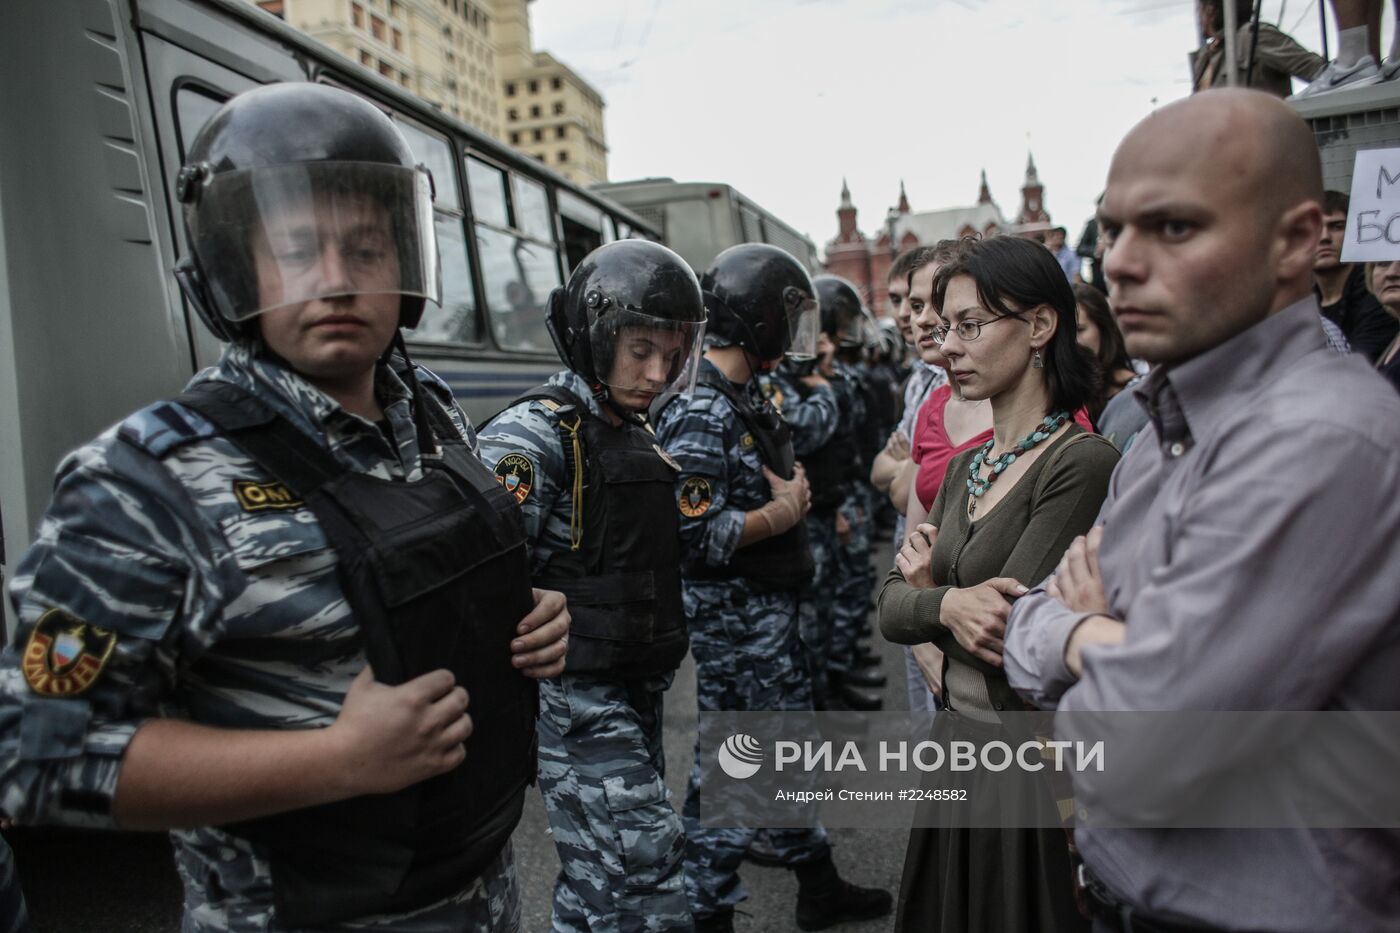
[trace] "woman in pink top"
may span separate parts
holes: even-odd
[[[992,436],[991,411],[985,400],[976,402],[964,400],[955,395],[952,385],[945,384],[933,391],[919,412],[911,452],[912,459],[918,466],[914,487],[920,514],[926,517],[944,477],[948,463],[958,453],[985,444]],[[950,405],[967,411],[952,413],[959,421],[972,423],[972,428],[985,426],[981,431],[961,439],[950,437],[946,423],[947,409]]]

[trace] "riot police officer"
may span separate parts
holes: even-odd
[[[774,246],[744,243],[721,252],[702,278],[709,335],[694,394],[667,404],[658,418],[657,437],[681,467],[675,488],[683,551],[683,599],[696,667],[698,704],[701,710],[810,710],[811,682],[798,632],[799,593],[812,579],[812,560],[802,520],[810,507],[810,491],[802,468],[796,465],[788,427],[763,397],[756,378],[793,349],[808,357],[814,353],[817,303],[811,280],[796,259]],[[700,771],[698,746],[683,808],[687,833],[686,886],[698,930],[731,930],[733,907],[746,896],[737,871],[756,830],[706,827],[700,823]],[[824,828],[773,830],[766,835],[778,856],[798,874],[797,923],[804,929],[818,929],[844,920],[884,915],[892,906],[887,892],[856,887],[838,877]]]
[[[139,411],[70,456],[60,467],[54,498],[11,586],[20,626],[0,678],[0,745],[5,809],[19,822],[144,829],[172,828],[185,896],[186,931],[375,928],[408,932],[518,928],[519,910],[509,842],[533,768],[534,680],[562,670],[568,622],[560,594],[531,590],[523,527],[513,501],[475,456],[475,436],[442,381],[408,362],[400,334],[440,292],[431,219],[430,180],[393,124],[373,104],[329,86],[297,83],[256,88],[227,102],[193,140],[178,185],[190,250],[177,274],[200,320],[228,343],[216,367],[199,374],[179,397]]]
[[[833,346],[832,357],[822,363],[842,398],[842,424],[822,459],[824,522],[834,537],[830,545],[834,554],[828,598],[832,619],[826,670],[834,696],[853,708],[872,710],[882,705],[878,697],[858,688],[883,687],[885,680],[880,674],[862,670],[858,638],[868,630],[869,601],[875,584],[870,562],[870,535],[871,511],[865,490],[868,471],[861,458],[863,436],[872,422],[865,382],[850,362],[863,351],[869,320],[854,286],[842,277],[822,274],[813,280],[821,304],[823,333]]]
[[[524,509],[535,582],[568,595],[572,622],[566,674],[541,684],[540,784],[562,869],[554,888],[554,930],[689,930],[693,927],[682,878],[685,832],[663,784],[662,697],[688,647],[681,599],[679,517],[673,501],[677,466],[661,448],[644,415],[655,398],[666,390],[689,391],[706,319],[699,284],[684,260],[661,244],[629,239],[602,246],[587,256],[549,300],[548,325],[566,369],[495,417],[481,432],[482,454]]]

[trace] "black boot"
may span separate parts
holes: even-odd
[[[725,911],[718,913],[694,918],[694,927],[695,933],[733,933],[733,911]]]
[[[844,673],[843,678],[845,683],[855,687],[872,688],[883,688],[887,681],[885,676],[877,671],[856,667]]]
[[[854,667],[869,667],[878,666],[882,661],[881,656],[869,648],[858,645],[853,653],[852,662]]]
[[[878,695],[870,691],[861,689],[847,682],[842,674],[832,673],[831,678],[832,692],[829,698],[834,706],[838,704],[845,709],[860,711],[879,711],[883,705],[882,700]]]
[[[828,855],[820,860],[796,866],[799,890],[796,908],[796,921],[799,928],[805,931],[821,930],[841,922],[872,919],[889,914],[892,908],[892,897],[887,891],[873,888],[864,888],[850,883],[839,877],[831,857]]]

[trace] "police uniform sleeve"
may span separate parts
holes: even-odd
[[[166,504],[180,493],[159,463],[109,436],[74,453],[61,467],[52,500],[35,542],[20,561],[9,591],[19,620],[13,643],[0,656],[0,809],[18,822],[111,828],[111,808],[124,749],[143,720],[160,712],[181,653],[181,631],[211,627],[219,617],[210,604],[217,587],[194,569],[197,531],[179,519]]]
[[[713,566],[724,566],[731,560],[743,531],[746,510],[729,506],[730,479],[729,464],[731,449],[736,447],[726,428],[726,421],[715,408],[726,404],[714,396],[695,396],[671,404],[662,413],[657,425],[658,443],[680,466],[676,487],[682,543],[691,559],[700,559]]]
[[[559,535],[550,520],[564,487],[566,468],[557,420],[539,400],[531,400],[515,405],[498,415],[484,426],[479,436],[480,457],[485,465],[494,471],[498,481],[513,495],[522,510],[531,547],[533,569],[538,570],[559,542],[549,540]]]
[[[460,407],[450,387],[443,379],[424,367],[415,366],[415,375],[420,385],[427,388],[442,406],[473,454],[480,456],[478,436],[470,420]]]
[[[792,426],[794,454],[799,458],[812,455],[830,440],[839,426],[840,418],[839,402],[834,389],[829,384],[816,386],[810,395],[804,399],[794,398],[786,401],[782,410],[783,418]]]

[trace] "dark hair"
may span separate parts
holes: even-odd
[[[907,286],[912,292],[912,277],[918,271],[928,265],[936,263],[942,265],[950,261],[955,255],[960,241],[951,239],[946,239],[938,242],[932,246],[916,248],[905,255],[912,257],[905,273]]]
[[[915,265],[918,255],[926,248],[922,247],[915,247],[911,249],[901,253],[893,260],[887,275],[887,281],[892,281],[906,277]]]
[[[1349,194],[1334,190],[1327,190],[1323,192],[1322,207],[1324,214],[1339,213],[1345,214],[1349,212]]]
[[[1079,284],[1072,287],[1078,309],[1082,309],[1088,319],[1099,331],[1099,348],[1097,359],[1102,380],[1098,399],[1089,408],[1096,423],[1113,390],[1119,388],[1114,381],[1115,374],[1123,370],[1134,370],[1120,329],[1113,315],[1107,297],[1097,289],[1087,284]]]
[[[1065,410],[1072,414],[1096,399],[1100,380],[1097,364],[1092,354],[1077,343],[1075,323],[1075,296],[1057,260],[1041,245],[1021,237],[1002,235],[982,240],[967,238],[959,242],[955,255],[941,267],[934,280],[934,303],[941,316],[948,284],[960,275],[972,278],[980,302],[993,313],[1024,319],[1025,312],[1039,305],[1049,305],[1057,314],[1056,327],[1044,350],[1044,369],[1051,398],[1051,410]]]
[[[892,263],[886,281],[893,281],[897,279],[908,279],[913,272],[932,261],[932,257],[935,247],[925,247],[921,246],[912,248],[898,255]]]

